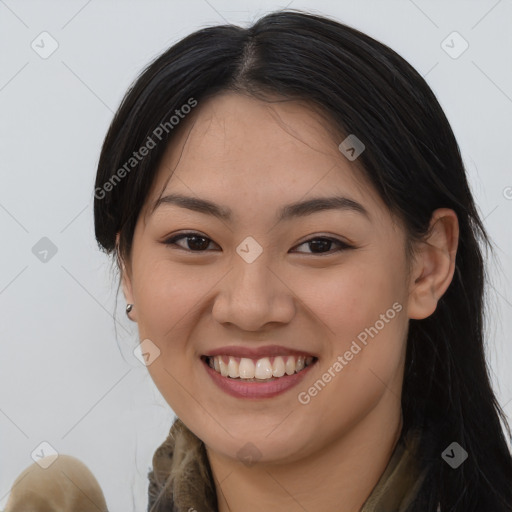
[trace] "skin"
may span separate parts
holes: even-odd
[[[340,142],[318,114],[299,102],[268,103],[235,93],[224,93],[201,103],[187,119],[168,147],[135,229],[132,251],[123,268],[123,288],[127,302],[135,304],[130,318],[137,322],[141,341],[148,338],[162,351],[147,370],[170,407],[205,444],[216,484],[220,512],[254,512],[263,510],[314,511],[358,511],[371,492],[390,459],[403,425],[400,406],[408,320],[429,317],[453,278],[458,236],[457,216],[452,210],[442,208],[433,212],[431,236],[423,243],[415,244],[415,257],[408,263],[405,251],[406,232],[362,175],[356,161],[350,162],[337,150]],[[199,358],[208,350],[227,345],[261,346],[274,343],[314,354],[319,359],[301,384],[271,399],[246,400],[229,396],[212,383]],[[298,392],[306,391],[346,352],[357,335],[374,324],[397,302],[403,307],[306,406],[297,401]],[[361,203],[370,216],[347,210],[327,210],[276,224],[275,216],[280,207],[296,201],[337,194]],[[151,214],[151,204],[170,192],[208,199],[234,211],[232,222],[164,203]],[[249,235],[264,249],[257,259],[249,264],[237,254],[236,247]],[[308,241],[322,237],[335,238],[355,247],[339,251],[336,242],[317,253]],[[256,464],[244,465],[236,453],[250,441],[259,450]],[[162,242],[187,230],[208,238],[195,246],[185,238],[173,246]],[[202,243],[202,252],[191,250]]]

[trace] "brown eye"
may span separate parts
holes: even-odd
[[[167,245],[176,245],[179,247],[192,252],[202,252],[208,248],[210,242],[214,243],[208,238],[198,233],[192,232],[188,233],[183,233],[169,239],[164,242]],[[187,239],[185,248],[183,245],[176,244],[183,239]]]
[[[164,241],[163,243],[170,246],[174,245],[182,249],[192,252],[205,252],[213,241],[207,237],[197,232],[190,232],[186,233],[182,233]],[[310,249],[310,254],[317,254],[334,253],[353,248],[353,246],[334,238],[324,237],[316,237],[308,240],[297,246],[308,245]],[[180,244],[176,243],[184,239],[186,240],[185,244]],[[331,250],[333,245],[337,246],[337,249]]]
[[[312,254],[320,254],[337,252],[348,249],[353,248],[353,247],[339,240],[333,238],[323,237],[317,237],[308,240],[304,242],[297,247],[304,245],[309,245]],[[330,250],[333,244],[337,245],[338,249],[331,251]]]

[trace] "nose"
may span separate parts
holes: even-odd
[[[296,312],[296,297],[283,276],[279,276],[279,272],[269,267],[267,260],[261,256],[251,263],[248,263],[241,258],[234,262],[233,267],[219,283],[219,291],[214,303],[212,313],[215,320],[222,324],[232,324],[245,331],[254,331],[263,330],[271,324],[278,323],[286,324],[292,320]]]

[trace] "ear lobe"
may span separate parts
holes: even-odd
[[[455,267],[455,262],[459,236],[459,226],[457,216],[453,209],[441,208],[434,211],[431,220],[428,234],[425,240],[420,242],[415,252],[414,260],[409,291],[408,310],[408,316],[412,319],[425,319],[435,311],[438,302],[449,286],[453,278]]]

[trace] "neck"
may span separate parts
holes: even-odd
[[[265,509],[298,512],[309,510],[325,512],[359,512],[387,466],[401,433],[402,421],[400,402],[393,393],[386,393],[377,406],[348,431],[343,433],[320,451],[290,464],[258,463],[250,467],[245,466],[238,461],[208,450],[208,456],[216,487],[219,512],[258,512]]]

